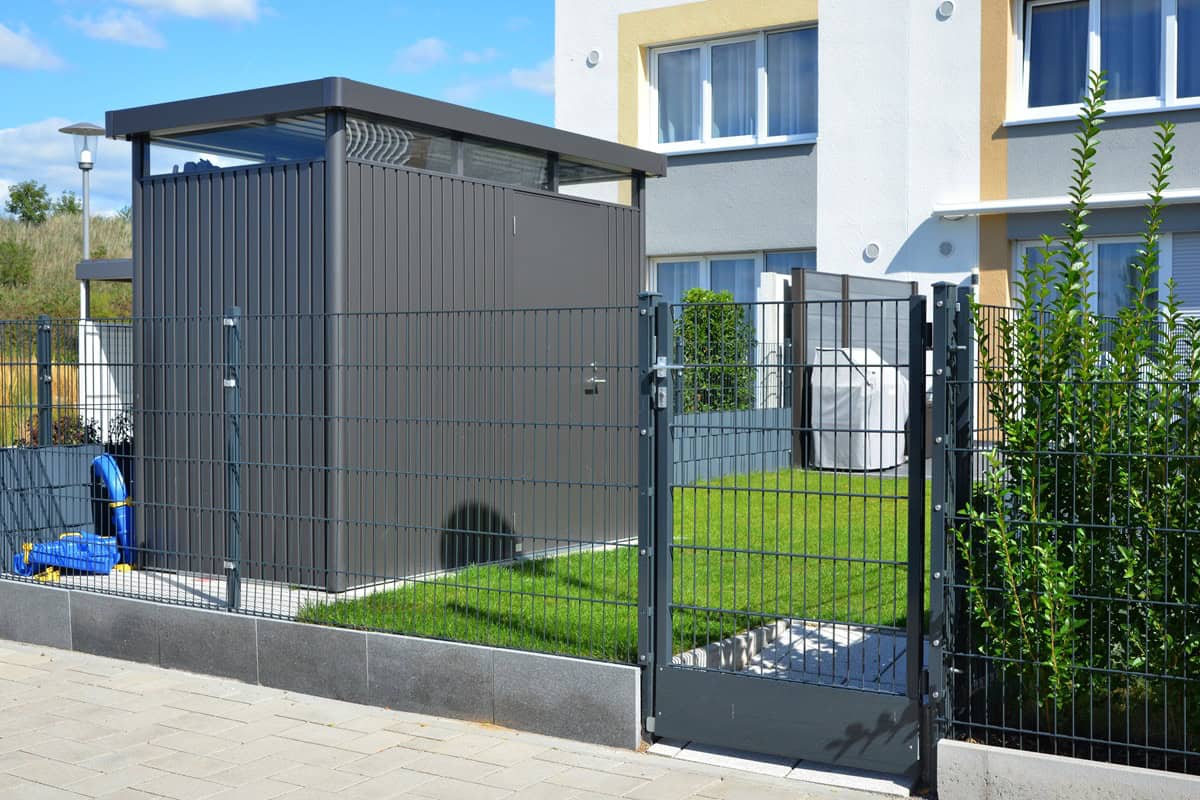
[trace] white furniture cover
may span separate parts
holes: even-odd
[[[812,378],[813,459],[815,467],[869,471],[893,468],[905,461],[904,430],[908,415],[908,381],[902,371],[885,363],[879,354],[870,348],[853,347],[849,348],[818,348],[815,354]]]

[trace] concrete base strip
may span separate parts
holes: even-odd
[[[1200,796],[1200,777],[1052,755],[1034,753],[943,739],[938,745],[937,777],[938,795],[941,800],[1025,800],[1030,797],[1045,800],[1084,798],[1091,800],[1192,800]]]
[[[0,580],[0,638],[88,653],[240,680],[275,688],[406,711],[492,723],[510,728],[634,750],[640,743],[640,672],[636,667],[412,637],[325,627]]]

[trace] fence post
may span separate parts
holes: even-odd
[[[908,459],[907,601],[908,617],[906,623],[907,652],[906,693],[920,703],[923,694],[922,675],[925,629],[922,611],[925,592],[925,434],[925,339],[926,297],[914,294],[909,300],[908,379],[909,390]]]
[[[655,312],[659,294],[650,292],[639,293],[638,318],[638,478],[639,484],[638,509],[638,663],[641,668],[641,683],[642,706],[648,719],[653,717],[655,662],[654,654],[655,594],[654,480],[655,462]]]
[[[225,564],[227,604],[230,610],[237,610],[240,604],[241,586],[240,566],[241,556],[241,477],[240,473],[241,459],[240,403],[241,395],[240,377],[241,349],[241,310],[235,306],[228,309],[223,319],[224,359],[225,366],[223,380],[225,426],[226,494],[227,526]]]
[[[38,432],[37,445],[43,447],[53,445],[53,389],[51,320],[47,315],[39,315],[37,322],[36,338],[37,382],[37,428]]]
[[[673,455],[670,429],[673,401],[671,371],[668,367],[673,350],[672,342],[673,332],[670,305],[659,300],[654,306],[655,362],[652,378],[654,430],[654,470],[653,483],[654,519],[654,539],[653,562],[655,590],[654,609],[654,669],[656,673],[670,663],[673,649],[670,610],[672,595],[672,575],[673,509],[672,484]],[[647,729],[653,731],[660,712],[654,707],[647,721]]]
[[[965,504],[970,479],[969,442],[970,429],[969,350],[970,292],[948,283],[938,283],[933,286],[933,340],[932,344],[933,404],[932,411],[933,455],[931,483],[930,624],[930,657],[928,663],[928,705],[925,723],[930,731],[925,777],[931,787],[936,786],[936,743],[944,736],[953,712],[944,653],[949,652],[954,613],[952,591],[955,541],[949,527],[955,512]]]

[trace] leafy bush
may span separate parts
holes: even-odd
[[[32,278],[34,259],[34,251],[31,246],[14,241],[0,241],[0,286],[15,287],[28,285]]]
[[[674,324],[674,334],[677,341],[682,343],[682,358],[688,369],[682,371],[683,412],[688,413],[744,409],[752,407],[754,394],[754,370],[751,361],[755,338],[754,328],[744,307],[734,303],[732,293],[693,288],[683,295],[683,309]]]
[[[1093,74],[1077,133],[1068,219],[1059,238],[1044,236],[1038,264],[1027,259],[1020,269],[1020,290],[1013,313],[988,336],[982,308],[974,309],[988,410],[1001,433],[983,481],[967,509],[968,524],[956,529],[966,575],[968,611],[983,635],[980,649],[1005,680],[1020,688],[1013,719],[1035,708],[1043,730],[1085,730],[1093,737],[1179,743],[1186,720],[1200,720],[1200,693],[1185,690],[1200,672],[1200,549],[1187,541],[1200,519],[1200,321],[1182,316],[1171,282],[1158,292],[1159,233],[1174,152],[1172,124],[1164,123],[1157,129],[1145,229],[1131,273],[1132,303],[1114,319],[1102,319],[1090,310],[1096,282],[1085,240],[1090,194],[1104,111],[1105,79]]]
[[[9,190],[9,196],[5,207],[7,212],[15,216],[22,222],[29,224],[39,224],[45,221],[51,209],[51,201],[45,185],[32,180],[25,180],[12,185]]]
[[[56,414],[52,420],[51,445],[72,445],[99,444],[101,440],[99,424],[95,420],[71,414]],[[39,445],[39,424],[37,415],[31,415],[24,428],[13,443],[17,446],[32,447]]]
[[[80,215],[82,212],[82,206],[78,196],[72,191],[64,190],[58,199],[53,202],[51,212],[55,215]]]

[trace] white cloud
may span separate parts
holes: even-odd
[[[165,43],[162,36],[132,12],[110,9],[102,17],[95,19],[90,17],[78,18],[67,17],[65,22],[81,31],[90,38],[112,41],[137,46],[151,48],[162,48]]]
[[[481,78],[464,80],[445,89],[442,94],[446,100],[461,104],[471,103],[490,91],[515,89],[549,95],[553,93],[554,84],[553,75],[553,59],[548,59],[532,68],[514,68],[505,73]]]
[[[122,0],[127,4],[154,11],[158,11],[198,19],[215,19],[239,21],[256,21],[261,11],[258,0]]]
[[[8,187],[22,180],[32,179],[45,184],[52,197],[57,197],[65,190],[80,192],[80,173],[76,165],[71,137],[58,132],[59,128],[77,120],[53,117],[22,126],[0,130],[0,209],[7,196]],[[129,143],[101,138],[97,148],[95,166],[91,175],[92,209],[97,214],[112,213],[130,202],[131,183]]]
[[[473,51],[464,51],[461,56],[461,60],[467,64],[477,64],[486,63],[494,60],[498,57],[500,53],[498,49],[492,47],[488,47],[481,50]]]
[[[554,64],[552,58],[544,61],[532,69],[514,68],[510,71],[509,78],[514,87],[541,94],[550,95],[554,94]]]
[[[11,29],[0,23],[0,67],[10,67],[22,69],[55,69],[62,66],[62,60],[50,50],[34,40],[28,28],[22,25],[16,30]]]
[[[401,49],[397,52],[393,67],[399,71],[412,73],[421,72],[447,60],[449,53],[448,47],[445,41],[435,37],[425,37]]]

